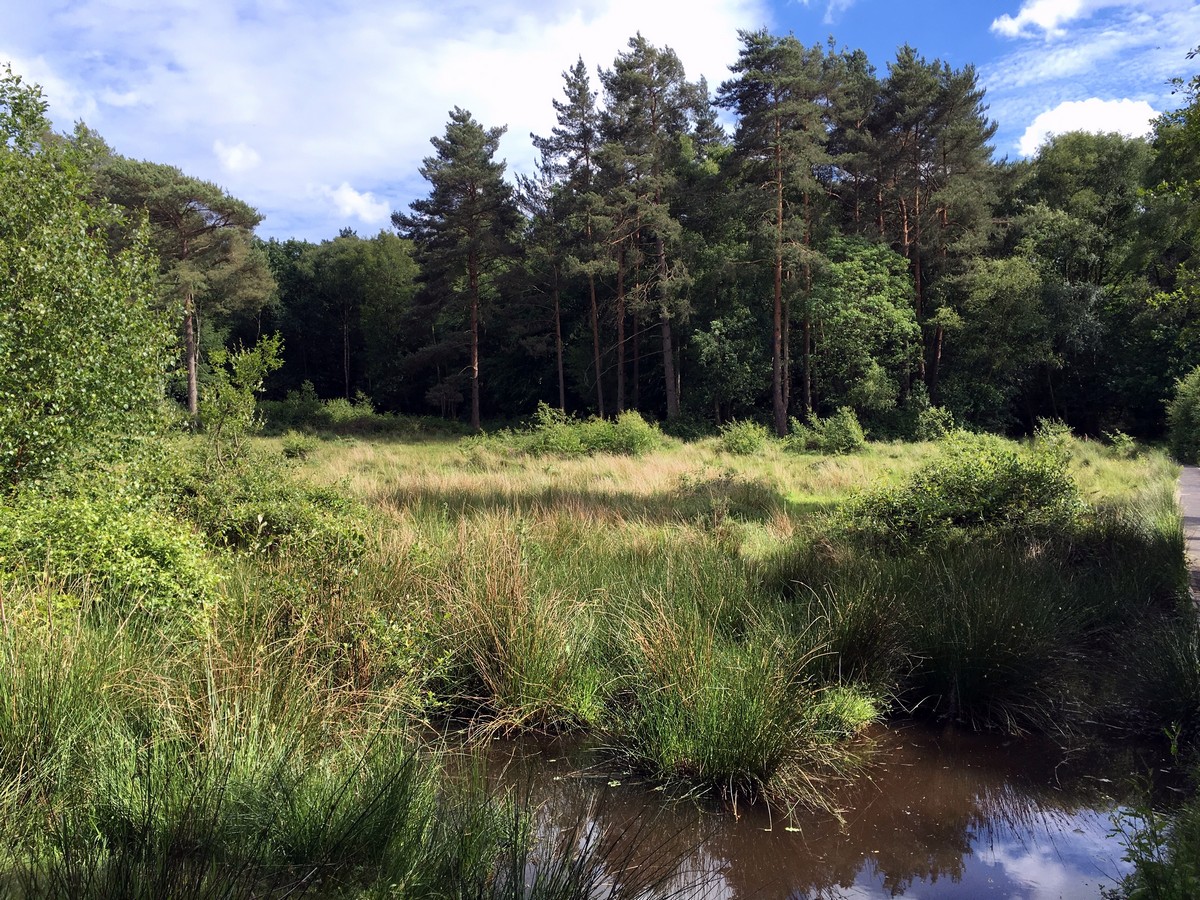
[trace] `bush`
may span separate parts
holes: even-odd
[[[334,557],[352,559],[360,553],[364,543],[362,520],[366,513],[352,500],[334,488],[306,485],[294,477],[281,458],[250,446],[233,464],[217,465],[190,452],[195,446],[182,441],[165,452],[154,475],[159,481],[151,486],[175,512],[196,524],[216,546],[259,553],[278,554],[286,549],[311,555],[317,565]]]
[[[865,436],[855,413],[850,407],[841,407],[831,416],[823,418],[811,416],[807,425],[794,418],[791,420],[792,432],[784,445],[793,452],[814,451],[829,454],[844,454],[858,451],[866,445]]]
[[[658,428],[650,424],[636,411],[625,411],[611,425],[611,448],[607,452],[635,456],[639,456],[659,448],[662,444],[662,436]]]
[[[771,434],[765,426],[755,422],[733,420],[721,426],[718,445],[722,451],[738,455],[751,455],[762,451],[772,439]]]
[[[178,612],[198,609],[214,597],[219,578],[204,552],[205,543],[199,535],[185,525],[117,495],[101,496],[46,496],[29,491],[0,508],[0,573],[24,582],[49,583],[77,596],[87,594],[124,612],[134,608],[159,612]]]
[[[662,446],[662,436],[658,428],[648,423],[635,411],[625,411],[615,421],[596,418],[580,420],[541,401],[528,430],[517,432],[506,432],[491,441],[511,444],[523,452],[533,455],[575,456],[598,453],[638,456]]]
[[[927,406],[918,412],[914,436],[919,440],[928,441],[934,441],[941,440],[954,431],[955,425],[953,414],[946,407],[936,406]]]
[[[316,450],[318,444],[317,439],[310,435],[295,431],[289,431],[282,438],[281,451],[285,458],[304,460]]]
[[[1176,382],[1175,395],[1169,402],[1167,411],[1168,429],[1168,442],[1171,453],[1182,464],[1196,464],[1200,459],[1200,365],[1182,379]]]
[[[1114,429],[1103,433],[1104,438],[1113,455],[1122,459],[1134,459],[1138,454],[1138,446],[1135,439],[1119,429]]]
[[[847,512],[852,527],[895,541],[920,543],[944,537],[950,530],[995,527],[1014,532],[1048,534],[1075,524],[1083,505],[1067,467],[1068,457],[1060,444],[1046,438],[1026,448],[1000,438],[957,432],[946,440],[940,453],[897,486],[880,488],[865,493],[848,505]]]

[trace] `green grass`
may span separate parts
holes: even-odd
[[[729,455],[714,437],[690,444],[667,440],[641,457],[601,452],[566,457],[511,453],[495,443],[423,438],[418,442],[315,439],[287,460],[280,439],[263,440],[239,465],[208,472],[185,440],[166,448],[139,501],[194,539],[189,551],[219,575],[212,598],[180,621],[98,580],[69,584],[5,568],[0,608],[0,864],[17,896],[279,895],[344,883],[365,896],[478,894],[486,883],[523,896],[586,896],[603,862],[583,844],[546,847],[521,805],[454,781],[418,735],[465,719],[477,739],[503,732],[574,730],[599,740],[620,763],[682,791],[823,805],[827,780],[853,771],[860,728],[886,714],[925,716],[1012,732],[1200,731],[1200,646],[1184,594],[1183,535],[1173,496],[1175,469],[1162,455],[1072,441],[1051,475],[1055,528],[1042,528],[1040,499],[1022,491],[992,494],[994,477],[1020,482],[1006,464],[963,473],[938,444],[876,444],[842,457],[789,452],[769,441],[753,454]],[[857,517],[870,489],[909,502],[921,478],[963,486],[967,496],[1010,497],[1023,518],[943,515],[933,537],[877,540]],[[1021,461],[1029,451],[995,439],[997,459]],[[948,509],[963,496],[947,490],[938,502]]]

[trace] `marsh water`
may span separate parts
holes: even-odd
[[[863,743],[868,757],[860,776],[833,791],[840,814],[810,813],[789,818],[760,804],[738,807],[667,797],[666,792],[636,780],[590,749],[557,741],[514,744],[495,741],[489,758],[493,773],[521,791],[541,809],[539,829],[597,849],[609,859],[611,872],[622,868],[650,881],[657,870],[682,896],[717,898],[969,898],[1097,898],[1128,869],[1120,840],[1112,835],[1114,817],[1134,776],[1146,775],[1151,757],[1132,755],[1102,763],[1056,744],[902,725],[876,732]]]

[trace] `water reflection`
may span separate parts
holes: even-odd
[[[892,897],[1095,898],[1126,870],[1119,844],[1108,835],[1111,811],[1116,808],[1112,782],[1084,775],[1064,761],[1064,750],[1049,744],[913,727],[894,728],[875,737],[876,752],[864,776],[837,794],[842,820],[824,813],[782,821],[761,806],[719,811],[688,801],[665,801],[664,794],[594,761],[594,754],[556,742],[517,745],[495,744],[492,771],[541,805],[541,833],[600,849],[613,872],[637,870],[644,883],[659,874],[683,897],[729,898],[869,898]]]

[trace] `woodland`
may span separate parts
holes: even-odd
[[[883,72],[857,52],[754,31],[717,89],[687,78],[676,54],[639,36],[594,76],[582,59],[546,90],[558,125],[533,140],[538,167],[509,181],[494,127],[456,107],[419,171],[429,188],[378,235],[261,241],[254,207],[166,163],[126,159],[85,125],[55,134],[40,90],[9,70],[0,78],[0,897],[591,898],[705,896],[685,849],[656,852],[654,814],[607,827],[593,798],[567,828],[548,825],[544,807],[488,770],[489,748],[503,741],[564,740],[574,777],[736,825],[752,806],[801,844],[816,815],[841,823],[837,786],[871,784],[872,747],[892,728],[987,734],[1060,753],[1052,811],[1079,812],[1058,790],[1070,781],[1111,824],[1125,864],[1106,890],[1113,897],[1191,897],[1200,893],[1200,628],[1190,596],[1176,478],[1200,453],[1200,76],[1180,74],[1177,109],[1160,116],[1147,139],[1077,132],[1049,138],[1030,160],[997,159],[978,76],[902,47]],[[928,842],[828,866],[785,889],[825,891],[877,870],[885,887],[956,876],[985,820],[974,805]],[[1035,818],[1003,786],[995,792],[1011,821]],[[1102,778],[1093,755],[1119,759],[1127,776]]]

